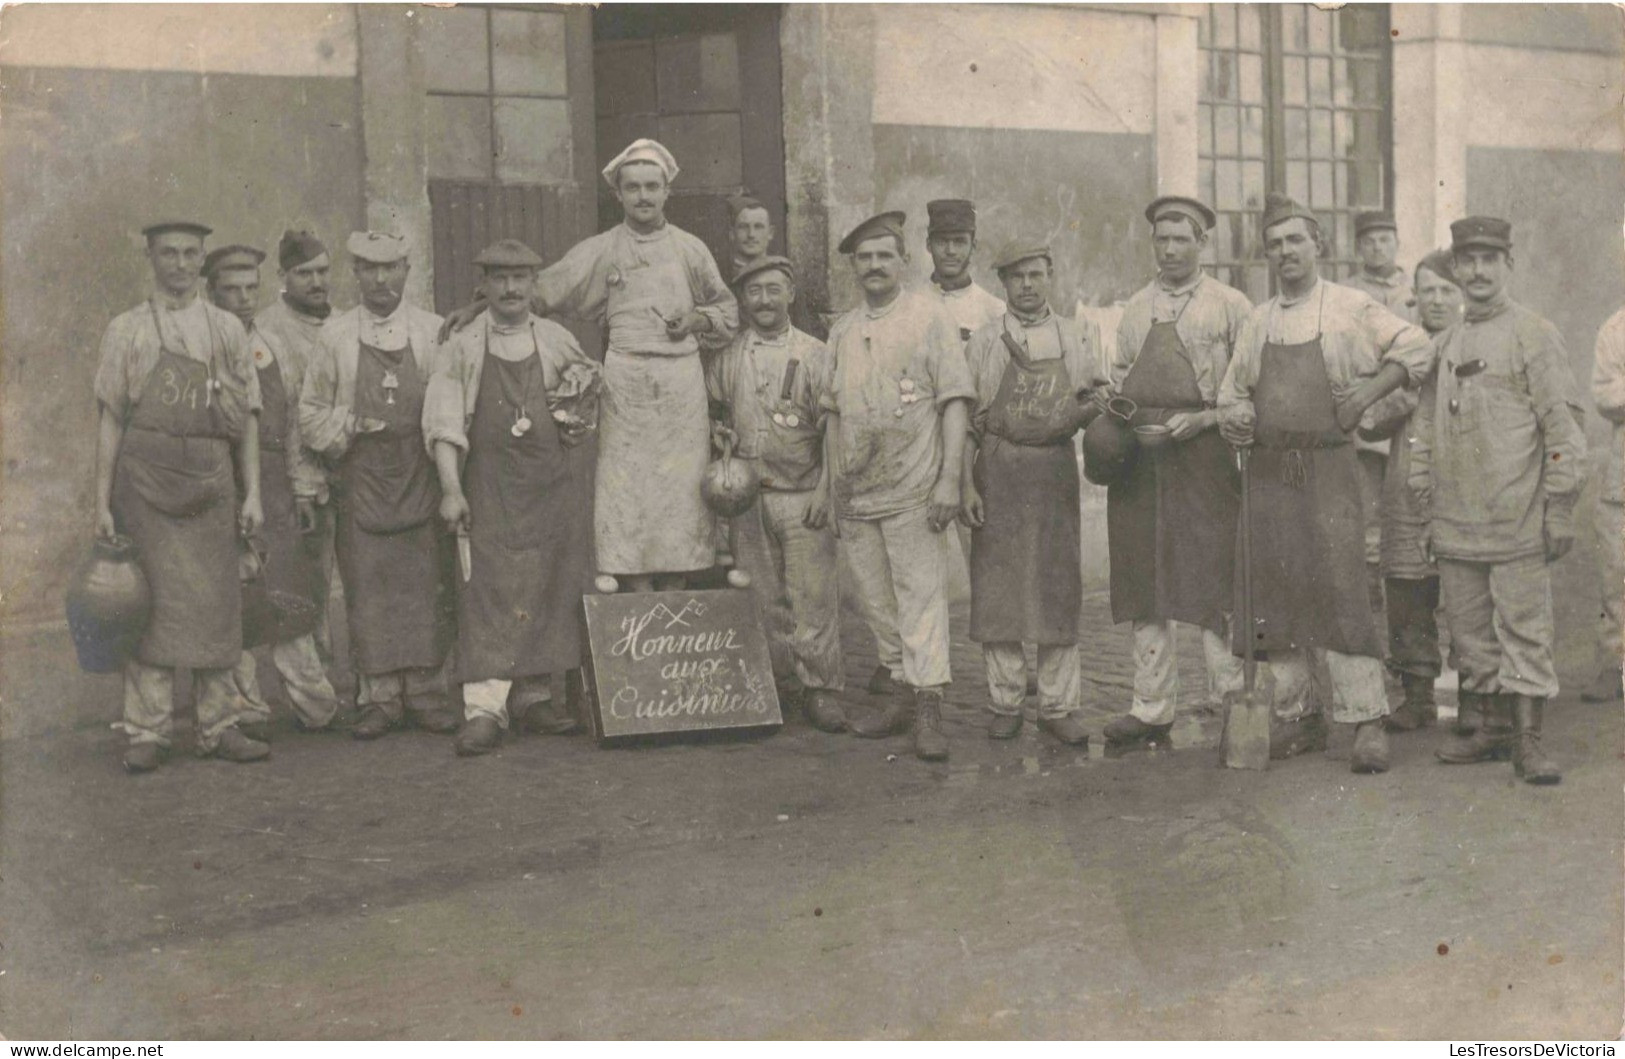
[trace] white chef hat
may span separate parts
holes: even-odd
[[[679,168],[671,152],[660,143],[651,139],[641,138],[631,143],[603,168],[602,176],[611,187],[616,187],[619,168],[631,162],[649,162],[660,166],[669,184],[678,176]]]

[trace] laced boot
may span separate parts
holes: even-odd
[[[1403,702],[1385,719],[1385,727],[1392,731],[1411,731],[1434,723],[1436,710],[1433,692],[1434,683],[1433,678],[1409,673],[1401,673],[1400,678],[1404,693]]]
[[[1538,785],[1558,784],[1561,779],[1561,774],[1555,763],[1543,751],[1540,741],[1545,701],[1543,697],[1517,695],[1513,701],[1517,731],[1513,754],[1514,772],[1527,783]]]
[[[945,761],[949,755],[949,742],[941,727],[941,709],[943,695],[940,689],[931,688],[915,690],[915,755],[925,761]]]
[[[1477,707],[1474,712],[1481,718],[1475,730],[1465,735],[1458,733],[1436,750],[1435,757],[1442,762],[1453,764],[1467,764],[1507,758],[1512,750],[1512,725],[1510,697],[1503,694],[1490,695],[1462,692],[1460,696],[1463,711],[1470,709],[1470,704]]]
[[[915,719],[915,707],[907,687],[901,686],[889,697],[881,709],[860,717],[848,719],[848,727],[857,737],[877,739],[908,732]]]

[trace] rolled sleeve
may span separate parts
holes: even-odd
[[[957,329],[945,313],[939,313],[929,326],[926,337],[929,353],[929,365],[937,409],[942,409],[955,400],[975,401],[976,389]]]
[[[96,400],[121,423],[127,420],[131,403],[131,366],[134,344],[126,318],[122,316],[111,321],[104,333],[100,346],[98,366],[93,385]]]
[[[1375,300],[1371,300],[1361,307],[1358,319],[1380,352],[1380,364],[1396,363],[1406,370],[1408,390],[1417,388],[1433,370],[1437,357],[1433,344],[1424,330],[1399,316]]]
[[[353,434],[354,426],[349,405],[341,402],[339,393],[338,360],[341,352],[330,334],[324,333],[309,365],[299,407],[299,427],[306,449],[329,460],[341,458],[347,450]]]
[[[422,418],[422,431],[426,447],[432,458],[437,443],[446,442],[466,453],[469,447],[466,418],[467,394],[462,350],[465,338],[460,336],[436,349],[430,376],[426,386]]]

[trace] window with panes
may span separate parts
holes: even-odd
[[[1350,4],[1333,11],[1302,4],[1213,4],[1205,7],[1198,26],[1202,63],[1198,110],[1201,193],[1219,215],[1212,239],[1215,275],[1258,301],[1270,295],[1270,283],[1257,224],[1267,191],[1281,189],[1318,214],[1326,240],[1322,274],[1344,278],[1358,269],[1353,228],[1354,214],[1390,205],[1392,196],[1389,16],[1386,5]]]

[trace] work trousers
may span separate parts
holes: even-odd
[[[513,680],[494,678],[463,683],[464,715],[467,721],[483,716],[495,719],[503,731],[510,725],[510,699],[513,714],[522,715],[529,708],[552,700],[551,676],[546,674],[519,677]]]
[[[1357,450],[1356,454],[1359,470],[1359,488],[1364,520],[1364,531],[1365,561],[1369,567],[1376,567],[1381,561],[1381,499],[1388,458],[1385,453],[1361,450]]]
[[[1555,630],[1549,570],[1542,554],[1509,561],[1490,563],[1439,558],[1438,562],[1446,621],[1461,675],[1460,690],[1484,694],[1500,692],[1547,698],[1557,696],[1559,688],[1553,652]]]
[[[327,725],[338,711],[338,699],[323,666],[313,633],[270,645],[269,651],[273,665],[284,683],[293,710],[306,728],[321,728]],[[245,648],[233,673],[235,687],[242,700],[243,720],[254,724],[270,721],[271,711],[257,683],[257,663],[253,653]]]
[[[832,526],[811,530],[802,521],[812,492],[764,490],[754,507],[731,520],[731,546],[736,566],[748,573],[768,636],[774,674],[781,683],[793,676],[806,688],[838,691],[844,687],[844,671],[839,636],[838,549]]]
[[[1075,711],[1080,706],[1080,662],[1078,646],[1074,644],[1037,644],[1038,717],[1048,719],[1063,717]],[[982,646],[990,694],[990,709],[995,714],[1018,716],[1022,714],[1026,690],[1026,666],[1023,645],[1019,642],[986,642]]]
[[[1601,575],[1601,607],[1598,631],[1597,664],[1599,669],[1619,669],[1625,654],[1625,643],[1622,639],[1622,595],[1625,591],[1625,503],[1599,500],[1597,504],[1596,529],[1598,533]]]
[[[334,511],[331,502],[316,506],[316,527],[313,532],[318,588],[318,615],[313,637],[319,659],[325,664],[333,661],[330,614],[334,590],[338,582],[335,546],[335,530]]]
[[[1292,720],[1314,712],[1322,706],[1314,674],[1323,661],[1330,677],[1331,720],[1346,724],[1375,721],[1390,712],[1384,680],[1384,668],[1381,659],[1362,655],[1352,655],[1321,648],[1269,652],[1268,678],[1261,686],[1274,686],[1268,694],[1275,714],[1282,719]]]
[[[879,662],[903,683],[916,688],[943,687],[951,682],[947,579],[951,545],[947,533],[930,530],[926,505],[911,510],[878,519],[842,519],[841,528],[865,620],[876,640]]]
[[[1179,694],[1174,622],[1132,622],[1134,674],[1134,692],[1130,713],[1148,725],[1167,725],[1174,720]],[[1241,689],[1244,683],[1242,661],[1232,654],[1226,636],[1208,629],[1192,626],[1199,633],[1208,679],[1207,698],[1210,703],[1221,703],[1225,693]]]
[[[132,659],[124,664],[123,720],[119,726],[129,735],[132,744],[155,743],[166,747],[172,744],[174,669],[157,667]],[[197,718],[196,740],[199,750],[205,753],[213,752],[221,732],[242,721],[242,706],[230,668],[192,670]]]
[[[1441,673],[1439,633],[1436,614],[1440,600],[1440,578],[1434,576],[1415,579],[1385,578],[1385,598],[1388,633],[1388,668],[1395,673],[1437,679]]]
[[[446,692],[442,669],[438,667],[419,667],[378,674],[358,673],[358,706],[373,706],[382,710],[392,723],[399,724],[404,718],[406,710],[418,715],[446,706]]]

